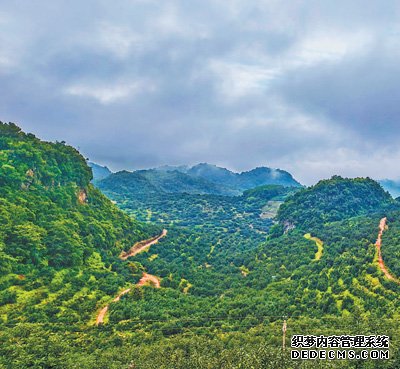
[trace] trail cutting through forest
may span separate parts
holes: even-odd
[[[96,325],[102,324],[104,321],[105,315],[107,314],[109,307],[109,305],[106,305],[99,313],[97,316],[96,321]],[[122,296],[130,292],[131,288],[128,288],[117,295],[112,301],[112,302],[116,302],[120,300],[121,296]]]
[[[125,260],[145,250],[151,246],[151,245],[155,244],[162,238],[166,236],[168,231],[165,229],[163,229],[162,233],[159,235],[150,239],[141,241],[134,244],[128,252],[123,251],[120,255],[121,260]]]
[[[160,288],[160,282],[159,278],[153,275],[143,272],[142,278],[139,281],[136,285],[137,286],[143,286],[149,284],[153,284],[155,288]],[[106,305],[105,307],[101,309],[96,318],[96,325],[99,325],[104,323],[104,319],[108,311],[110,305]],[[119,293],[112,301],[113,302],[118,302],[122,296],[130,292],[132,288],[128,288]]]
[[[137,286],[141,286],[146,285],[149,283],[154,285],[156,289],[157,288],[160,288],[160,282],[159,278],[155,276],[144,272],[142,277],[137,284]]]
[[[128,252],[123,251],[120,255],[120,259],[125,260],[147,249],[152,245],[157,243],[160,239],[166,236],[168,231],[165,229],[163,229],[162,233],[159,235],[150,239],[141,241],[134,244]],[[155,288],[160,288],[160,282],[159,278],[153,275],[143,272],[142,277],[136,285],[137,286],[143,286],[149,284],[153,284]],[[104,319],[109,309],[109,305],[107,305],[101,309],[96,318],[96,325],[102,324],[104,323]],[[128,288],[118,294],[111,302],[118,302],[122,296],[130,292],[132,288]]]
[[[385,217],[380,220],[379,227],[379,231],[377,240],[375,244],[376,247],[378,252],[378,263],[381,270],[388,279],[400,284],[400,281],[389,273],[385,265],[383,260],[381,251],[382,241],[382,236],[384,231],[388,228],[386,222],[387,222],[387,218]]]

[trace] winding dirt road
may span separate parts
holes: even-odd
[[[385,265],[383,260],[381,251],[382,241],[382,236],[384,231],[388,228],[386,222],[387,222],[387,218],[385,217],[380,220],[379,227],[379,231],[377,240],[375,244],[376,247],[378,252],[378,263],[381,270],[388,279],[391,280],[395,281],[396,283],[400,283],[400,281],[389,273]]]
[[[142,277],[137,284],[137,286],[142,286],[150,284],[153,284],[155,288],[160,288],[160,279],[155,276],[144,272]]]
[[[155,244],[162,238],[166,236],[168,231],[165,229],[163,229],[162,233],[159,235],[150,239],[138,242],[132,246],[130,250],[127,252],[123,251],[120,255],[120,259],[125,260],[145,250],[151,246],[151,245]]]
[[[142,278],[139,281],[136,285],[137,286],[142,286],[150,284],[153,284],[155,288],[160,288],[160,282],[159,278],[153,275],[143,272]],[[101,309],[96,318],[96,325],[99,325],[104,323],[104,319],[108,311],[110,305],[106,305],[105,307]],[[130,292],[132,288],[128,288],[118,294],[112,301],[113,302],[118,302],[122,296]]]
[[[96,321],[96,325],[102,324],[104,322],[104,318],[109,309],[109,305],[106,305],[99,313],[97,316]],[[125,295],[126,293],[130,292],[131,288],[130,288],[123,291],[115,297],[112,301],[112,302],[116,302],[120,300],[121,296]]]
[[[134,244],[128,252],[123,251],[120,255],[120,259],[125,260],[147,249],[152,245],[157,243],[160,239],[166,236],[168,231],[165,229],[163,229],[162,233],[159,235],[150,239],[141,241]],[[153,275],[143,272],[142,277],[136,285],[141,286],[152,284],[156,288],[160,288],[160,282],[159,278]],[[104,323],[104,319],[109,309],[109,305],[107,305],[100,310],[96,318],[96,325],[102,324]],[[128,288],[117,295],[111,302],[118,302],[122,296],[130,292],[132,288]]]

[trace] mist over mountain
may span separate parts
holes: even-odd
[[[384,189],[390,193],[394,198],[396,198],[400,196],[400,181],[393,180],[389,179],[384,179],[378,181]]]
[[[130,188],[140,192],[147,192],[157,189],[162,192],[171,193],[208,194],[234,196],[240,195],[246,190],[265,185],[279,185],[287,187],[301,187],[300,183],[294,179],[292,175],[284,170],[265,167],[260,167],[246,172],[236,173],[224,168],[214,165],[205,163],[201,163],[194,166],[163,166],[158,168],[139,170],[132,172],[123,171],[112,174],[102,179],[97,179],[97,184],[100,188],[109,190],[113,188],[121,187]]]
[[[294,179],[292,175],[286,171],[279,169],[275,169],[267,167],[260,167],[247,171],[236,173],[225,168],[206,163],[201,163],[188,168],[187,166],[175,167],[169,167],[173,170],[181,171],[189,175],[206,179],[211,182],[226,186],[238,191],[242,191],[264,185],[282,185],[288,187],[300,187],[301,185],[298,181]]]

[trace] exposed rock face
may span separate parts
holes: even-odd
[[[285,234],[289,232],[291,230],[295,228],[295,225],[292,223],[288,221],[286,221],[283,223],[284,227],[284,232]]]
[[[25,173],[27,177],[26,181],[23,183],[21,183],[21,189],[25,190],[29,190],[30,187],[34,181],[34,178],[35,174],[33,170],[34,169],[28,169]]]
[[[87,202],[87,193],[85,189],[81,189],[78,194],[78,200],[80,204],[86,204]]]

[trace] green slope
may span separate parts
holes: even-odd
[[[335,176],[328,180],[323,180],[319,182],[314,186],[302,190],[296,193],[281,206],[278,213],[278,219],[288,226],[295,225],[307,231],[312,227],[318,227],[330,222],[343,220],[351,217],[379,213],[393,205],[394,202],[389,193],[385,192],[379,184],[371,179],[367,178],[361,178],[351,179]]]
[[[137,241],[148,237],[152,232],[157,233],[158,229],[143,225],[127,216],[119,210],[95,188],[90,183],[92,174],[84,159],[75,149],[62,143],[50,143],[41,141],[30,134],[24,134],[16,125],[0,123],[0,272],[0,321],[9,324],[21,321],[53,321],[74,322],[87,320],[93,313],[101,299],[114,292],[130,280],[130,272],[118,259],[119,253]]]

